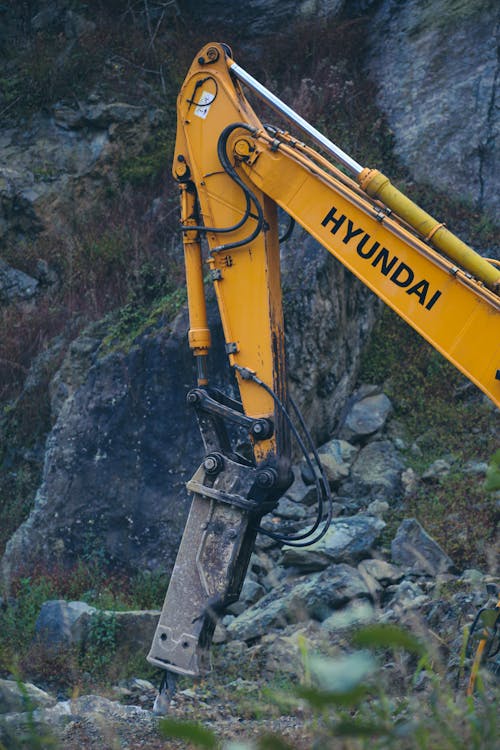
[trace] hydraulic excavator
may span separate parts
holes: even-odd
[[[210,647],[217,617],[239,597],[257,532],[294,546],[306,546],[325,534],[331,518],[331,498],[318,456],[299,410],[287,392],[277,207],[282,209],[452,363],[500,408],[500,263],[483,258],[395,188],[384,174],[360,165],[240,67],[225,44],[211,43],[203,48],[193,62],[178,96],[178,123],[173,172],[180,190],[181,216],[190,321],[189,342],[197,364],[197,384],[186,396],[197,417],[205,450],[203,461],[186,487],[194,496],[148,661],[166,671],[159,695],[169,695],[176,674],[196,676],[210,670]],[[291,484],[291,438],[296,439],[317,482],[317,518],[309,529],[284,537],[260,523]],[[213,285],[223,328],[226,352],[240,392],[238,400],[209,385],[206,364],[211,341],[204,292],[206,276]],[[497,649],[500,607],[489,608],[478,620],[475,635],[480,660]],[[283,129],[262,124],[244,94],[244,87],[300,132],[303,141]],[[252,450],[243,456],[233,445],[235,428],[246,433]]]

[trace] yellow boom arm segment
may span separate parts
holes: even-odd
[[[179,127],[173,175],[194,185],[200,205],[199,224],[204,226],[210,251],[208,263],[218,299],[231,363],[253,370],[271,387],[281,381],[281,370],[277,373],[273,343],[281,338],[281,304],[275,206],[279,205],[491,398],[500,406],[500,269],[488,262],[394,188],[384,176],[373,170],[354,168],[356,182],[343,174],[332,163],[285,132],[266,130],[259,122],[231,71],[236,67],[224,46],[213,44],[202,50],[189,72],[178,99]],[[270,414],[274,409],[269,397],[251,381],[239,381],[245,411],[255,416]],[[228,161],[237,176],[253,193],[263,212],[260,231],[248,241],[258,226],[255,206],[221,163],[221,158]]]

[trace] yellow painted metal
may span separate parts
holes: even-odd
[[[210,331],[208,327],[204,286],[201,247],[198,231],[183,232],[185,269],[188,299],[188,304],[190,324],[189,335],[189,344],[195,356],[206,356],[211,344]],[[181,183],[180,187],[181,193],[181,213],[183,227],[196,226],[195,213],[195,193],[190,191],[185,183]]]
[[[382,211],[378,202],[367,195],[308,147],[303,147],[285,133],[276,138],[268,136],[230,73],[225,48],[213,43],[202,50],[189,71],[178,98],[178,130],[173,174],[195,187],[209,250],[208,263],[213,272],[215,289],[231,363],[251,369],[269,386],[285,397],[285,374],[276,203],[295,218],[304,228],[500,406],[500,297],[485,287],[496,285],[499,273],[483,282],[476,280],[430,246],[399,221]],[[256,226],[254,205],[248,214],[244,192],[222,167],[217,150],[220,135],[227,126],[240,122],[254,130],[236,128],[228,138],[227,149],[232,164],[263,208],[265,227],[252,242],[246,241]],[[277,416],[272,397],[252,381],[238,379],[245,414],[255,417]],[[279,449],[274,438],[256,445],[258,462]],[[433,224],[416,228],[425,236],[434,233],[433,242],[443,232]],[[227,233],[216,231],[223,228],[236,227]],[[223,248],[238,241],[242,246]]]
[[[246,200],[242,189],[223,170],[217,154],[217,143],[222,129],[236,121],[246,122],[257,127],[261,124],[229,75],[224,51],[220,45],[208,45],[200,53],[189,71],[178,98],[178,128],[173,175],[195,185],[198,198],[201,221],[207,229],[206,236],[209,252],[207,262],[213,278],[230,364],[250,369],[284,400],[286,391],[286,379],[284,367],[283,318],[282,311],[276,205],[261,192],[256,190],[256,199],[263,207],[266,231],[259,233],[255,240],[239,247],[216,251],[219,246],[244,240],[256,226],[255,219],[249,217],[240,228],[225,234],[209,229],[230,227],[238,224],[246,213]],[[250,380],[244,380],[236,373],[245,414],[257,418],[273,418],[276,424],[282,419],[275,409],[275,403],[270,394]],[[258,463],[265,461],[268,455],[279,453],[280,429],[272,438],[256,443],[254,451]],[[196,293],[193,297],[195,308],[203,304]],[[192,319],[196,319],[200,312],[193,308]]]
[[[439,222],[414,203],[393,185],[387,177],[377,170],[371,169],[364,169],[359,176],[359,184],[371,197],[378,199],[419,232],[419,234],[478,279],[483,281],[491,290],[500,291],[500,270],[490,263],[448,230],[443,223]]]
[[[500,365],[500,297],[484,287],[397,222],[382,212],[377,204],[345,185],[309,160],[305,159],[285,142],[277,149],[275,140],[260,132],[255,141],[252,165],[241,164],[254,185],[264,190],[339,260],[500,406],[500,381],[497,376]]]

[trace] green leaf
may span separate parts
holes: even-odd
[[[259,738],[258,745],[258,750],[294,750],[294,748],[280,737],[274,734],[266,734]]]
[[[492,457],[486,475],[484,486],[485,490],[492,491],[500,490],[500,450],[499,448]]]
[[[159,728],[162,735],[167,738],[172,738],[186,740],[190,742],[198,747],[212,749],[217,748],[217,740],[214,733],[195,722],[188,722],[165,718],[159,721]]]
[[[357,718],[348,719],[346,718],[335,724],[333,728],[333,732],[335,736],[366,737],[380,737],[388,734],[388,730],[385,725],[374,722],[367,722]]]
[[[402,649],[420,656],[426,653],[423,645],[415,636],[399,626],[390,624],[373,624],[362,628],[353,635],[352,640],[353,644],[359,647],[372,649],[385,648]]]
[[[313,708],[320,710],[331,706],[342,707],[350,707],[357,706],[365,697],[368,691],[368,687],[364,685],[359,685],[350,691],[339,693],[320,690],[314,687],[298,686],[296,690],[297,695],[304,700]]]
[[[366,651],[360,651],[348,655],[333,659],[326,658],[322,656],[313,656],[310,660],[310,670],[315,681],[323,690],[333,693],[342,694],[349,693],[368,678],[375,671],[377,664],[373,656]]]

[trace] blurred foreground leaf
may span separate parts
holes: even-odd
[[[331,693],[342,694],[350,693],[374,673],[377,667],[377,662],[371,654],[365,651],[361,651],[333,659],[320,656],[312,656],[310,660],[310,668],[311,674],[320,688]]]
[[[188,741],[198,747],[212,749],[217,748],[217,740],[214,733],[195,722],[188,722],[165,718],[160,721],[159,728],[162,735],[166,738],[174,738]]]
[[[425,649],[423,645],[414,635],[398,626],[390,624],[374,624],[363,627],[353,635],[352,640],[353,644],[359,647],[371,649],[384,648],[401,648],[409,652],[421,656],[425,654]]]
[[[500,450],[499,448],[492,457],[487,470],[484,488],[488,491],[493,491],[500,490]]]

